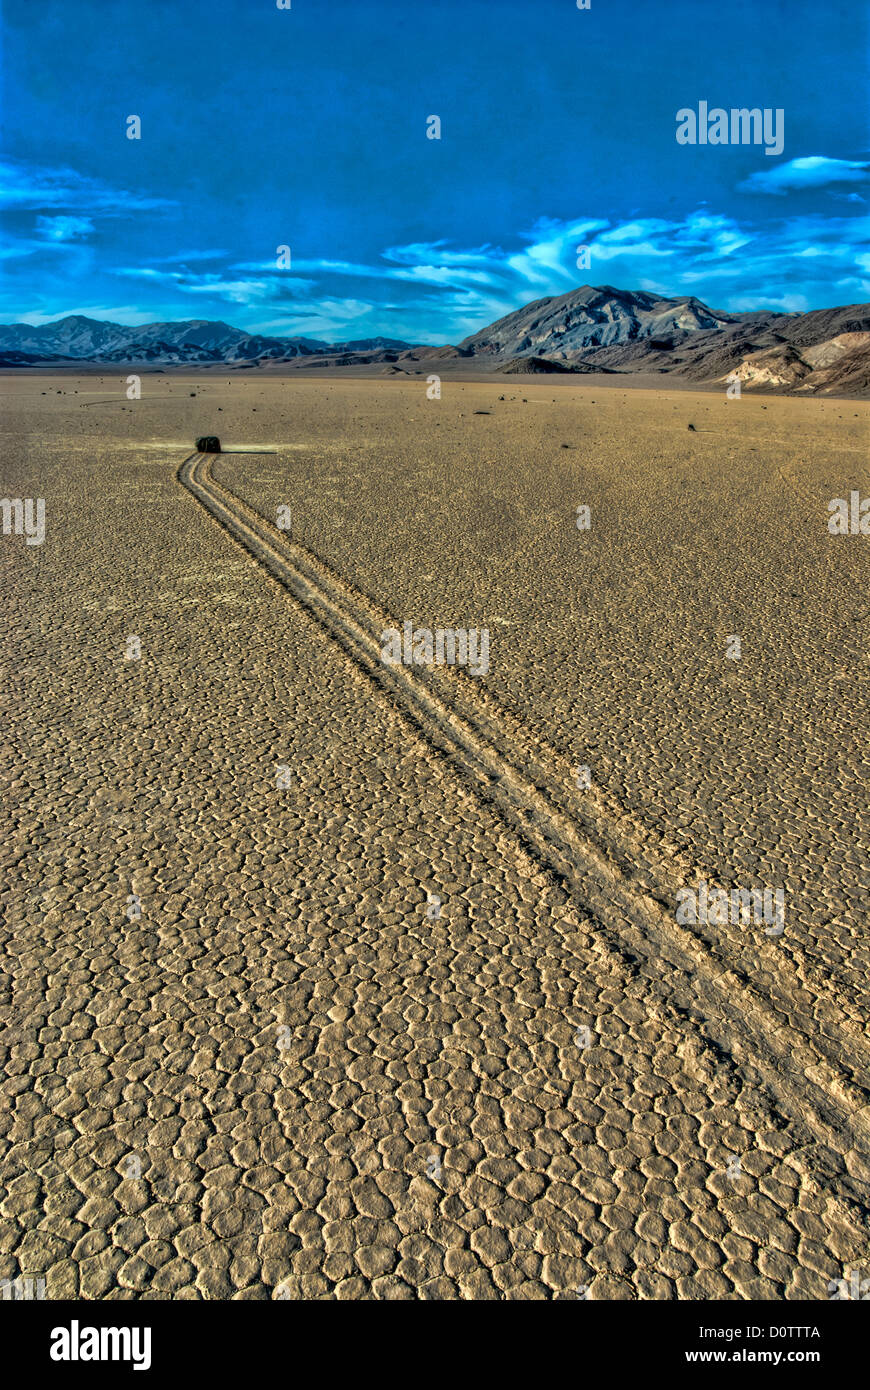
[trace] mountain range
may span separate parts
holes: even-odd
[[[391,375],[418,371],[412,364],[433,362],[487,372],[592,372],[663,374],[699,383],[721,382],[734,373],[747,388],[806,393],[834,391],[861,395],[870,391],[870,303],[797,313],[769,310],[739,313],[712,310],[694,296],[670,298],[648,292],[583,286],[568,293],[535,301],[473,334],[456,346],[415,346],[398,339],[376,337],[334,344],[302,336],[282,338],[249,333],[220,321],[161,322],[135,327],[75,315],[35,327],[24,323],[0,325],[0,367],[66,367],[80,364],[158,367],[348,367],[385,363]]]
[[[125,364],[154,363],[171,365],[252,362],[258,360],[283,360],[336,352],[335,345],[307,337],[274,338],[246,332],[220,321],[195,320],[175,322],[159,322],[136,327],[74,315],[35,327],[24,323],[0,325],[0,362],[12,353],[29,357],[35,365],[42,358]],[[359,352],[408,348],[404,341],[379,337],[340,344],[342,351]]]

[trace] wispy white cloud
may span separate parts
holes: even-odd
[[[373,336],[383,331],[369,322],[367,317],[377,313],[377,308],[367,301],[348,298],[343,299],[325,298],[302,305],[295,305],[286,316],[257,324],[256,331],[271,332],[281,336],[307,336],[323,338],[329,341],[341,341],[345,339]]]
[[[321,277],[333,275],[351,278],[404,282],[424,282],[442,286],[449,285],[496,283],[491,272],[484,268],[490,263],[482,252],[451,252],[441,249],[444,243],[434,243],[388,249],[381,254],[386,264],[369,264],[332,259],[293,259],[292,272],[314,273]],[[255,272],[275,275],[276,265],[275,261],[235,263],[231,269],[244,273]]]
[[[56,215],[52,216],[38,215],[36,219],[36,228],[38,235],[50,241],[66,243],[89,236],[94,230],[94,223],[90,217],[75,215]]]
[[[738,186],[739,190],[757,193],[784,196],[789,192],[820,189],[831,185],[863,183],[870,179],[870,163],[865,161],[847,160],[822,156],[806,156],[794,158],[772,168],[764,168],[753,173]]]
[[[258,273],[274,276],[280,275],[282,279],[292,280],[298,272],[325,274],[332,274],[362,278],[391,279],[390,268],[377,265],[369,265],[338,260],[299,258],[294,257],[290,267],[279,270],[276,259],[266,261],[238,262],[232,264],[231,269],[243,273]]]
[[[123,216],[137,211],[165,209],[176,205],[174,200],[151,196],[111,186],[102,180],[85,175],[66,167],[52,168],[23,161],[3,160],[0,164],[0,208],[39,211],[53,208],[95,214]]]
[[[576,260],[580,248],[588,245],[596,233],[605,231],[612,225],[606,220],[587,218],[566,222],[542,217],[521,239],[528,243],[525,250],[511,253],[503,258],[504,269],[510,277],[524,281],[529,291],[550,294],[566,291],[578,283]]]
[[[43,256],[46,252],[67,253],[73,252],[82,253],[83,244],[77,240],[46,239],[29,236],[22,237],[8,236],[6,244],[0,248],[0,258],[10,261],[25,258],[36,254]]]
[[[181,267],[195,263],[225,260],[228,256],[228,251],[219,249],[203,249],[199,250],[189,249],[172,255],[152,258],[151,263],[155,265],[175,265]]]
[[[247,304],[269,301],[288,291],[301,293],[313,287],[314,282],[296,279],[286,282],[268,279],[230,279],[218,272],[198,273],[184,270],[170,271],[141,267],[116,267],[112,273],[122,276],[171,286],[181,293],[203,296],[236,304]]]

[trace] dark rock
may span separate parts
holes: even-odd
[[[205,436],[196,439],[195,446],[196,451],[200,453],[221,453],[221,446],[218,437],[214,436]]]
[[[501,366],[499,370],[504,373],[532,373],[536,374],[551,373],[568,373],[594,370],[581,364],[573,365],[539,356],[520,356]]]

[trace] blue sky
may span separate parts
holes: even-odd
[[[77,0],[71,5],[5,0],[0,198],[5,210],[0,320],[39,323],[73,312],[134,324],[164,319],[209,318],[274,335],[305,334],[337,341],[382,334],[424,342],[456,341],[524,303],[587,283],[697,296],[715,308],[803,310],[870,299],[867,6],[860,0],[730,0],[593,0],[587,12],[570,0],[298,0],[282,11],[273,0]],[[679,145],[675,138],[677,110],[719,106],[783,108],[783,154],[770,158],[762,145]],[[425,138],[430,115],[441,117],[441,140]],[[125,136],[130,114],[141,117],[141,140]],[[277,247],[291,247],[290,269],[277,268]],[[575,265],[580,244],[590,246],[590,269]]]

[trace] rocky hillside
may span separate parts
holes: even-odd
[[[734,372],[747,387],[802,392],[841,390],[859,394],[870,390],[870,305],[862,304],[795,314],[767,311],[733,314],[712,310],[693,297],[668,299],[648,294],[585,286],[566,295],[538,301],[503,318],[465,340],[461,347],[502,370],[529,356],[586,369],[671,374],[699,382],[718,382]]]
[[[719,329],[734,321],[733,317],[710,310],[696,298],[668,299],[651,293],[623,291],[607,286],[598,288],[584,286],[567,294],[533,302],[464,340],[461,345],[477,355],[571,357],[584,354],[594,348],[644,340],[657,341],[690,334],[706,329]]]

